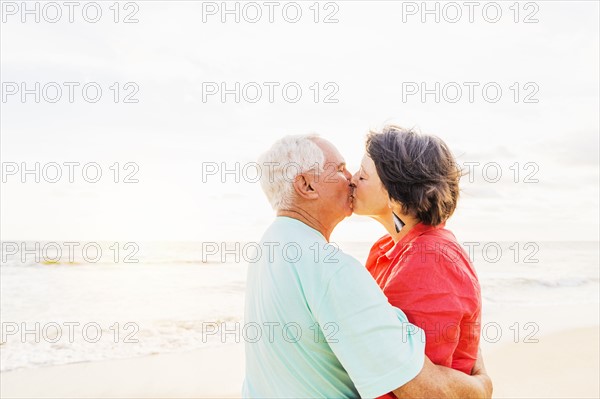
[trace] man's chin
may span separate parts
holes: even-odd
[[[353,197],[351,197],[349,201],[349,210],[347,214],[347,217],[352,215],[354,212],[355,202]]]
[[[361,210],[360,205],[357,204],[356,200],[352,202],[351,208],[351,212],[356,215],[362,215],[362,214]]]

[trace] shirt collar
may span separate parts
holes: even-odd
[[[276,216],[276,221],[280,223],[289,223],[305,229],[310,232],[314,234],[318,235],[319,238],[326,242],[328,242],[322,233],[319,231],[300,220],[289,216]]]
[[[382,245],[381,249],[386,250],[385,255],[388,259],[393,259],[407,246],[415,239],[420,236],[431,230],[440,229],[445,227],[445,223],[442,223],[436,226],[428,225],[419,222],[402,238],[398,242],[394,244],[393,240],[390,240],[390,244],[386,248]]]

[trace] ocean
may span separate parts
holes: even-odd
[[[14,243],[3,242],[0,269],[0,321],[2,325],[0,349],[0,371],[90,361],[134,357],[160,353],[177,352],[230,343],[240,339],[239,330],[243,315],[248,245],[232,243],[205,244],[192,242],[104,243],[88,245],[87,254],[73,245],[40,243],[38,252],[30,250],[36,246],[33,242],[16,242],[30,252],[15,251]],[[475,265],[481,284],[484,307],[496,304],[506,304],[516,307],[598,303],[600,295],[599,284],[599,242],[500,242],[496,243],[463,243]],[[341,249],[364,262],[372,243],[363,242],[339,243]],[[218,251],[227,254],[224,258],[214,252]],[[69,245],[73,256],[67,256]]]

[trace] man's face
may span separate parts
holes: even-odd
[[[319,138],[314,141],[323,151],[325,159],[324,171],[317,177],[314,183],[316,189],[319,194],[320,207],[323,214],[331,215],[331,219],[340,221],[352,214],[352,199],[353,188],[351,182],[352,175],[346,168],[345,160],[336,148],[329,141]]]

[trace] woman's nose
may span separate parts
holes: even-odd
[[[358,180],[358,172],[353,175],[352,175],[350,180],[353,185],[356,185]]]

